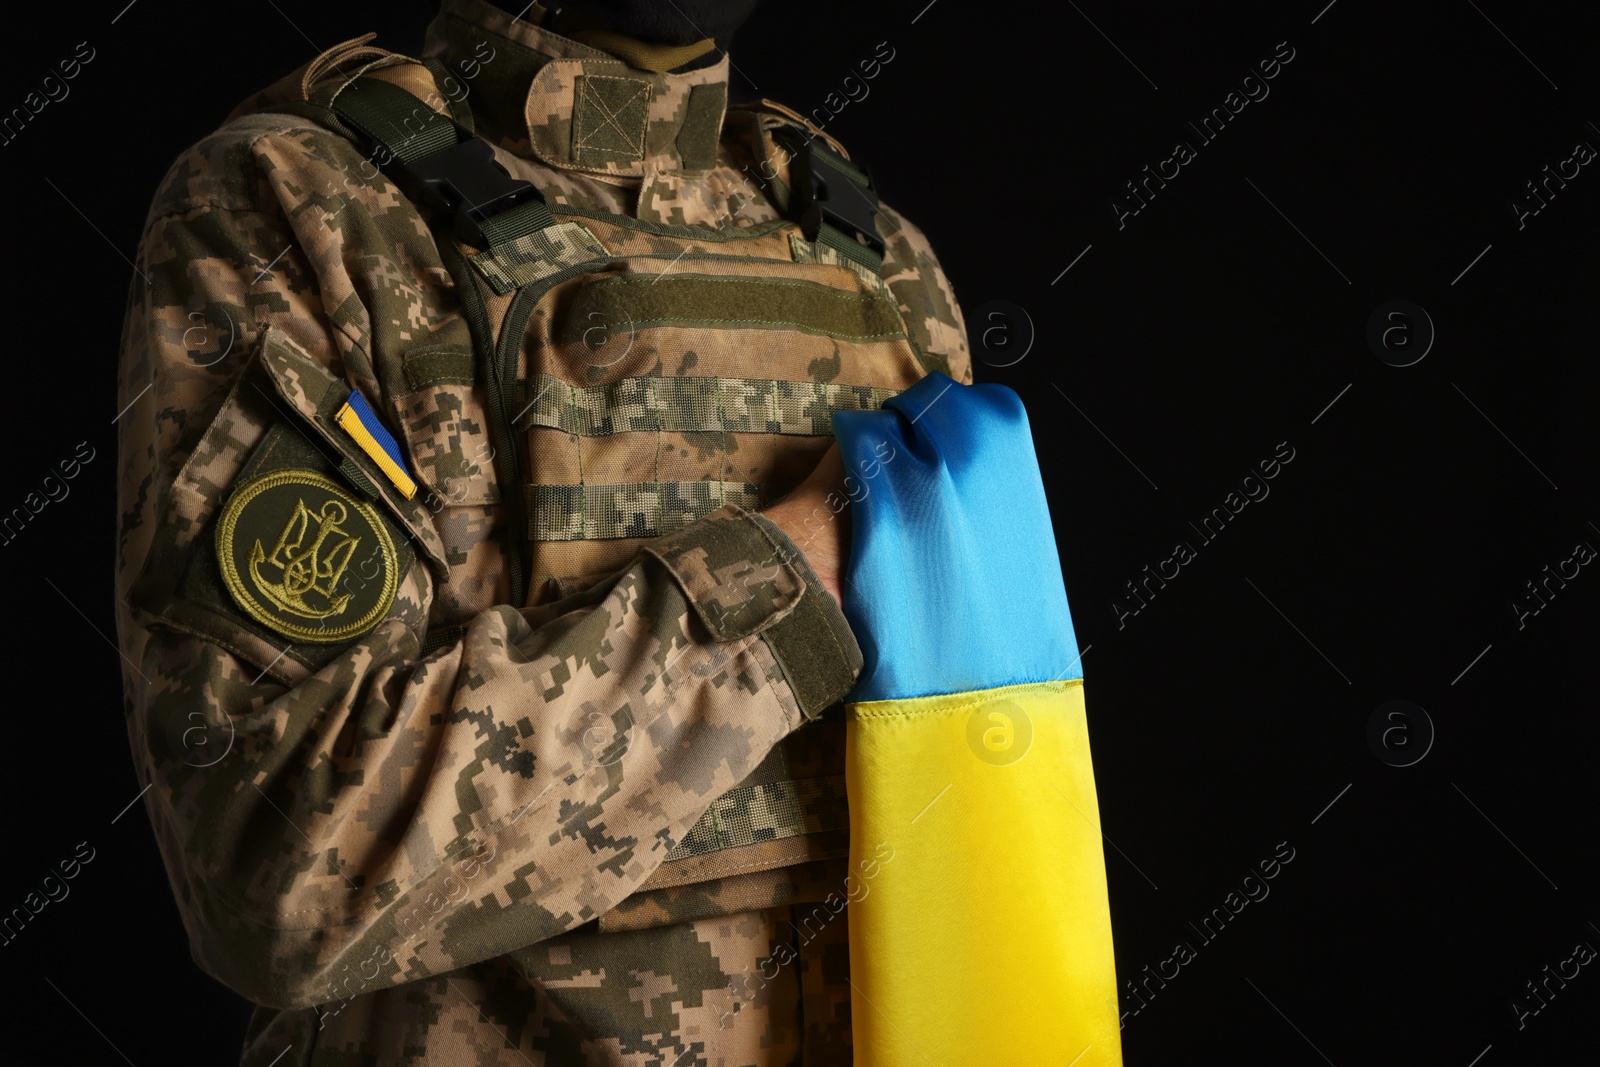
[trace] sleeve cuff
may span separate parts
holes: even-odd
[[[814,719],[848,692],[863,664],[862,653],[837,602],[824,590],[799,548],[770,519],[729,504],[692,524],[645,547],[673,575],[714,639],[725,642],[759,634],[767,643],[783,671],[805,717]]]

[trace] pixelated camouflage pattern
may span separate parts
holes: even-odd
[[[455,506],[496,504],[500,498],[489,439],[488,416],[471,374],[450,376],[435,375],[424,382],[415,382],[412,368],[422,361],[411,357],[437,355],[437,350],[419,350],[407,353],[407,380],[410,390],[397,396],[394,405],[405,440],[409,440],[412,468],[422,485],[436,498]],[[452,348],[447,354],[459,354],[470,369],[472,353]]]
[[[700,226],[717,229],[746,228],[759,222],[771,220],[771,207],[753,186],[749,177],[724,167],[706,172],[663,170],[649,172],[640,189],[635,216],[644,221],[680,227]]]
[[[704,132],[686,124],[692,90],[697,86],[726,85],[729,63],[727,57],[703,69],[681,74],[659,74],[635,69],[588,46],[547,35],[548,58],[533,77],[524,108],[533,155],[551,166],[609,175],[639,178],[652,168],[679,170],[715,150],[707,143],[685,143],[699,133],[713,142],[721,122],[721,107],[714,123]]]
[[[799,482],[813,467],[832,439],[807,435],[754,434],[709,432],[638,432],[586,437],[537,426],[529,433],[530,449],[539,451],[532,484],[576,487],[586,484],[628,484],[642,477],[660,483],[704,481],[743,483],[774,489]],[[566,577],[575,572],[558,568],[551,573]],[[548,545],[536,541],[534,547],[542,552]]]
[[[662,261],[653,269],[664,273],[674,260],[688,262],[707,257],[742,257],[761,264],[769,277],[802,276],[796,271],[785,272],[785,264],[792,268],[787,236],[794,226],[781,218],[760,218],[772,211],[769,204],[761,212],[747,211],[731,218],[734,225],[693,225],[682,227],[636,219],[630,224],[610,219],[585,217],[584,222],[616,257],[632,257],[642,262],[654,258]],[[761,221],[745,221],[753,214]]]
[[[973,381],[963,317],[948,280],[939,266],[923,233],[888,205],[880,202],[877,225],[886,247],[879,274],[896,297],[911,340],[926,369],[940,371],[967,385]],[[751,148],[741,169],[744,174],[770,175],[779,198],[786,200],[791,181],[792,152],[772,136],[774,131],[788,125],[802,125],[848,159],[849,155],[838,142],[792,110],[765,100],[758,105],[746,105],[730,113],[730,123],[746,131],[745,141]],[[872,273],[833,250],[792,232],[792,257],[798,261],[836,263],[872,281]]]
[[[419,978],[399,992],[366,993],[359,971],[345,983],[345,995],[307,1012],[259,1010],[247,1037],[243,1067],[280,1067],[284,1064],[457,1064],[485,1067],[582,1064],[727,1067],[752,1064],[836,1065],[850,1062],[847,913],[818,902],[740,911],[699,920],[614,931],[601,936],[582,929],[443,974]],[[598,1032],[586,1023],[598,1018],[606,1022]]]
[[[132,743],[148,809],[196,961],[260,1006],[246,1039],[245,1064],[744,1064],[849,1062],[847,918],[815,884],[842,880],[841,798],[829,791],[843,750],[842,722],[808,721],[768,637],[814,590],[795,547],[766,521],[707,497],[671,509],[687,521],[672,536],[547,543],[528,606],[511,605],[502,540],[507,531],[483,382],[468,373],[406,374],[408,354],[473,348],[462,305],[424,218],[355,146],[294,107],[303,95],[321,101],[362,69],[418,87],[418,67],[358,41],[251,100],[174,164],[153,200],[130,297],[121,364],[118,620]],[[562,220],[582,224],[610,253],[613,272],[716,271],[815,282],[858,293],[882,284],[833,263],[796,261],[793,225],[751,176],[752,150],[733,122],[707,167],[684,169],[699,148],[680,139],[694,86],[722,86],[726,63],[682,77],[624,70],[477,0],[449,0],[425,47],[459,77],[435,106],[472,115],[510,173],[536,183]],[[528,324],[518,372],[599,391],[630,378],[764,379],[810,399],[798,410],[749,393],[707,430],[643,430],[631,401],[585,405],[590,425],[629,426],[597,439],[529,425],[524,487],[569,484],[568,459],[613,471],[691,471],[681,480],[776,486],[800,480],[826,445],[826,404],[875,403],[919,378],[929,348],[966,367],[959,313],[921,238],[888,213],[897,230],[883,269],[910,339],[854,344],[773,331],[643,331],[617,363],[553,343],[559,285]],[[289,425],[333,465],[371,463],[329,417],[352,389],[386,417],[423,489],[409,502],[372,477],[377,506],[416,549],[388,616],[323,660],[232,615],[185,599],[181,582],[241,471],[269,431]],[[581,75],[651,82],[642,160],[571,166],[572,109],[555,87]],[[491,323],[501,322],[510,297],[484,288]],[[527,117],[537,108],[550,159],[535,150]],[[573,59],[537,83],[550,57]]]
[[[741,786],[719,797],[684,838],[665,856],[668,862],[740,846],[848,826],[847,814],[839,804],[844,795],[843,775],[824,780],[786,781]]]
[[[761,227],[682,237],[661,227],[596,220],[591,226],[617,257],[606,271],[572,277],[553,286],[535,310],[521,355],[525,389],[518,402],[522,425],[529,428],[530,478],[549,507],[535,497],[529,524],[534,572],[539,580],[597,573],[621,555],[597,542],[644,538],[671,531],[730,500],[751,508],[764,506],[804,477],[785,457],[816,456],[794,438],[808,436],[780,388],[776,401],[767,382],[810,382],[796,388],[815,437],[830,435],[826,404],[876,406],[926,373],[903,329],[891,337],[850,339],[803,329],[684,320],[632,323],[630,291],[651,291],[653,277],[693,280],[711,269],[728,282],[805,286],[860,306],[846,321],[865,321],[898,306],[883,300],[884,283],[869,284],[852,271],[832,264],[795,264],[786,232]],[[537,413],[563,396],[579,402],[555,428]],[[597,541],[589,561],[551,546]],[[668,394],[653,406],[670,414],[653,421],[645,413],[651,392]],[[751,367],[773,368],[751,384],[730,388],[719,383],[751,379]]]
[[[947,277],[938,269],[925,235],[890,207],[882,205],[879,212],[880,226],[887,246],[881,274],[899,303],[899,307],[913,343],[929,371],[937,370],[964,384],[972,384],[972,367],[967,345],[964,319]]]
[[[758,484],[702,480],[685,482],[583,483],[576,485],[537,485],[529,487],[529,537],[541,541],[571,541],[630,537],[651,538],[672,533],[717,509],[730,504],[753,511],[776,499],[793,486],[765,486]]]
[[[753,516],[749,527],[737,530],[730,526],[709,527],[704,531],[682,530],[651,542],[644,551],[660,560],[682,585],[712,637],[728,641],[784,619],[806,593],[806,572],[799,565],[798,548],[769,521]],[[768,536],[764,549],[753,552],[745,537],[751,533]]]
[[[801,233],[792,233],[790,237],[792,256],[797,263],[825,263],[851,270],[867,284],[882,289],[888,288],[881,274],[860,261],[841,254],[838,249],[819,241],[808,241]]]
[[[523,286],[535,283],[574,267],[607,259],[607,250],[584,225],[573,222],[562,222],[518,237],[472,256],[469,261],[501,295]]]
[[[524,395],[531,390],[533,397],[520,414],[519,427],[544,426],[583,436],[604,436],[625,432],[746,433],[829,435],[835,411],[877,409],[895,392],[871,386],[773,379],[645,376],[620,379],[599,387],[577,387],[548,374],[538,374],[525,383]]]
[[[785,739],[744,782],[740,789],[779,783],[806,797],[799,816],[806,832],[736,845],[717,839],[710,810],[685,838],[718,845],[716,850],[678,856],[664,862],[619,909],[631,918],[617,919],[617,909],[600,920],[602,930],[616,922],[641,923],[646,912],[637,910],[644,897],[652,897],[660,907],[671,907],[685,919],[702,917],[711,900],[736,900],[743,892],[759,893],[776,878],[796,900],[821,898],[805,896],[804,870],[824,870],[829,887],[837,886],[847,873],[844,864],[848,854],[847,801],[838,774],[846,743],[843,717],[825,717]],[[660,894],[660,889],[695,885],[707,887],[707,896]]]
[[[836,860],[819,858],[796,861],[790,858],[779,868],[771,868],[732,877],[657,884],[655,875],[636,892],[597,921],[600,932],[637,929],[745,911],[775,908],[795,903],[824,901],[826,894],[842,886],[847,867]],[[784,845],[802,841],[816,842],[831,838],[847,849],[847,833],[824,835],[819,833],[803,837],[777,839]]]

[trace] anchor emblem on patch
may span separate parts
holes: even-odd
[[[307,642],[328,643],[346,640],[366,631],[386,613],[396,597],[399,570],[394,540],[373,506],[350,495],[341,484],[314,470],[290,469],[262,475],[236,488],[220,515],[216,531],[216,551],[222,578],[236,604],[255,620],[279,633]]]

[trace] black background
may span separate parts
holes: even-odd
[[[1594,703],[1588,678],[1600,568],[1590,564],[1520,628],[1510,601],[1582,542],[1600,546],[1592,411],[1600,394],[1590,311],[1600,176],[1591,162],[1520,229],[1510,201],[1582,141],[1600,147],[1592,41],[1579,14],[1468,0],[1405,10],[1371,1],[1166,6],[767,2],[736,42],[734,90],[816,109],[884,41],[895,57],[826,127],[872,167],[887,199],[927,231],[970,318],[1005,360],[1027,346],[1023,321],[978,314],[990,299],[1022,307],[1036,334],[1020,363],[977,370],[1026,400],[1054,515],[1085,668],[1120,977],[1141,978],[1187,940],[1199,954],[1151,998],[1123,995],[1127,1063],[1593,1063],[1600,976],[1590,964],[1520,1029],[1510,1000],[1583,941],[1600,947],[1594,843]],[[0,73],[0,111],[9,111],[83,40],[96,50],[70,88],[0,150],[8,225],[10,392],[0,510],[9,511],[84,440],[96,458],[1,554],[10,650],[3,912],[85,840],[96,853],[71,886],[4,947],[8,1042],[40,1034],[63,1062],[232,1063],[248,1009],[194,967],[141,804],[126,741],[112,613],[116,352],[132,256],[149,198],[168,162],[246,95],[336,42],[373,28],[389,48],[416,51],[426,5],[360,8],[290,0],[245,5],[115,2],[32,6]],[[1438,337],[1420,363],[1388,366],[1364,338],[1372,310],[1396,298],[1425,307]],[[1420,763],[1394,768],[1368,745],[1368,720],[1392,698],[1424,707],[1436,734]],[[1189,129],[1282,41],[1295,56],[1209,146]],[[1295,459],[1208,545],[1190,529],[1283,441]],[[1283,841],[1295,859],[1209,944],[1190,929]],[[1108,202],[1182,138],[1199,153],[1122,228]],[[1111,602],[1182,539],[1198,556],[1121,626]],[[1415,720],[1390,743],[1414,758],[1426,732]]]

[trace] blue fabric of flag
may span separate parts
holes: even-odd
[[[836,412],[831,423],[851,478],[851,534],[842,607],[864,654],[865,665],[847,703],[962,692],[1030,682],[1083,677],[1047,502],[1025,410],[1015,391],[995,384],[965,386],[934,372],[876,410]]]

